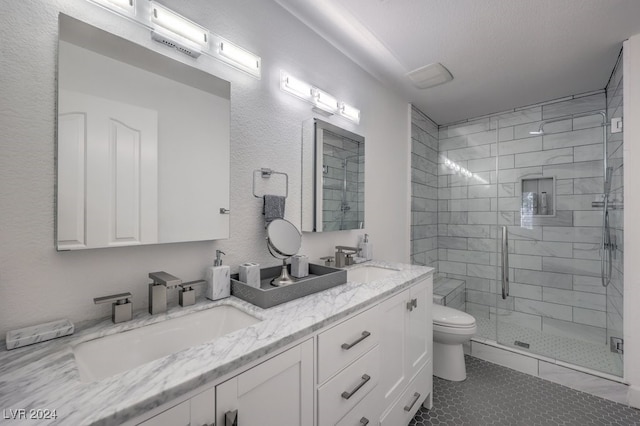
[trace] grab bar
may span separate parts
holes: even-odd
[[[509,296],[509,264],[508,241],[508,233],[507,226],[503,226],[502,229],[502,298],[505,299]]]

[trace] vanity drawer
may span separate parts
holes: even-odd
[[[378,426],[382,408],[381,386],[377,386],[368,394],[338,422],[334,425],[339,426]]]
[[[379,347],[377,346],[338,374],[318,389],[318,402],[319,426],[335,425],[337,421],[343,417],[361,401],[368,396],[376,386],[379,380],[380,362]],[[376,396],[375,391],[371,396]]]
[[[341,323],[318,335],[318,383],[322,383],[377,344],[379,340],[379,322],[378,307],[376,306]]]
[[[380,422],[380,426],[391,426],[404,425],[408,424],[415,415],[421,405],[428,396],[432,388],[432,369],[430,365],[431,361],[429,360],[410,383],[406,389]]]

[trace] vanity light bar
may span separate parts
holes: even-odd
[[[226,40],[221,39],[217,44],[220,59],[236,67],[253,75],[258,78],[260,78],[261,72],[261,58],[254,54]]]
[[[339,108],[339,114],[344,117],[358,124],[360,120],[360,110],[341,101]]]
[[[310,101],[312,100],[313,88],[312,86],[304,82],[289,75],[283,71],[281,72],[280,86],[282,90],[287,92],[304,100]]]
[[[280,88],[286,92],[311,103],[320,110],[330,114],[337,114],[358,124],[360,120],[360,110],[350,105],[340,101],[328,93],[314,86],[296,78],[284,71],[281,71],[280,80]]]
[[[186,39],[198,45],[202,49],[207,49],[209,38],[209,31],[165,7],[151,0],[151,14],[150,18],[155,30],[160,27],[182,38],[175,41],[181,42]],[[166,37],[166,32],[163,32]]]
[[[338,108],[338,102],[336,98],[329,94],[317,88],[313,88],[313,96],[314,104],[319,108],[327,112],[332,113],[337,112]]]
[[[109,3],[116,6],[126,10],[135,10],[135,0],[103,0],[104,2]]]

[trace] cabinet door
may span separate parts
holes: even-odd
[[[432,302],[429,295],[429,288],[426,280],[410,288],[410,299],[411,307],[407,312],[407,360],[406,358],[409,380],[412,380],[430,356],[430,349],[432,338],[432,327],[429,315],[430,309]]]
[[[138,426],[190,426],[190,401],[185,401],[143,422],[138,424]]]
[[[380,303],[380,357],[382,361],[380,383],[384,407],[389,407],[404,390],[409,380],[406,361],[407,357],[407,337],[406,328],[407,304],[410,294],[410,288]]]
[[[307,426],[313,424],[313,343],[311,339],[227,381],[216,387],[216,413],[217,425],[225,425],[225,417],[227,413],[237,414],[237,425],[242,426],[260,425],[265,426]]]

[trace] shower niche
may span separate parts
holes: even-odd
[[[521,179],[521,217],[554,217],[556,214],[555,205],[556,207],[555,196],[556,192],[555,177],[528,177]]]

